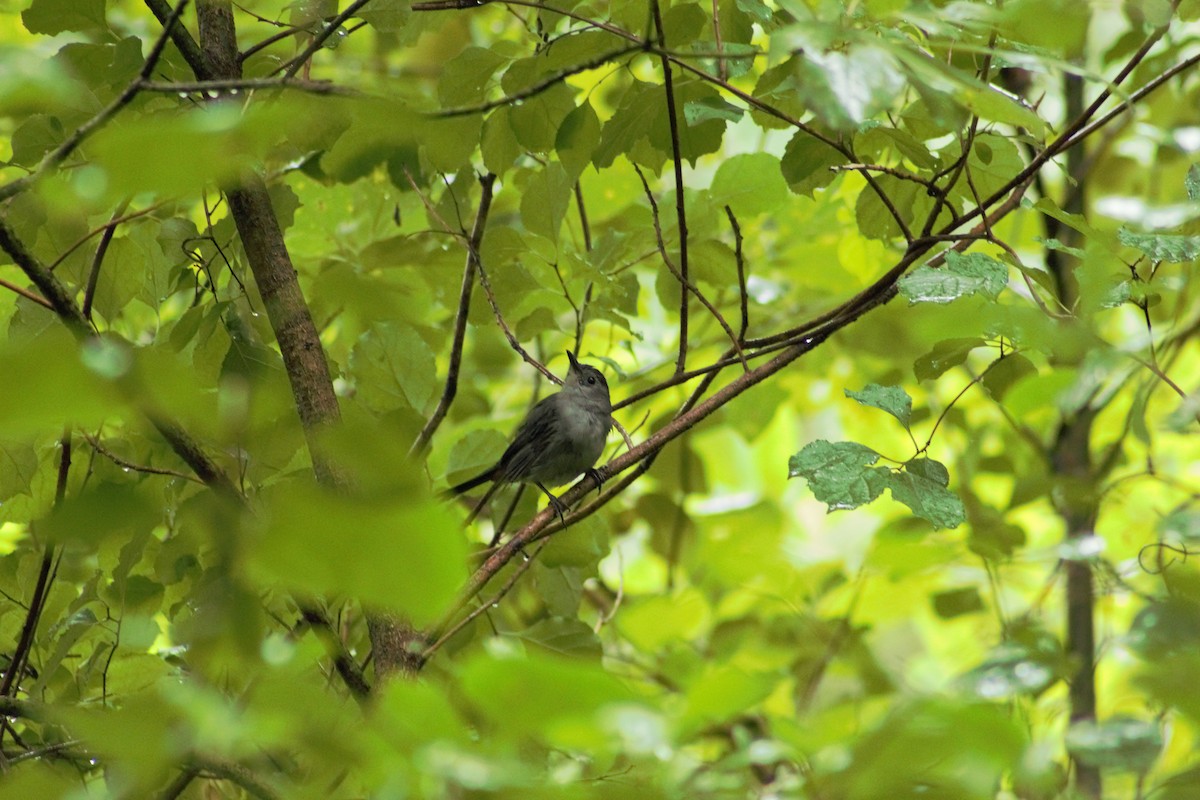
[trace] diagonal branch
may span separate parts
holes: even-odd
[[[479,253],[493,196],[493,189],[496,176],[490,173],[480,178],[481,196],[473,228],[467,246],[467,253],[452,341],[449,365],[444,390],[436,408],[410,448],[409,455],[413,456],[422,452],[443,420],[456,394],[468,316],[475,280],[475,274],[479,265]]]

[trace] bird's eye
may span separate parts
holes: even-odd
[[[593,376],[588,376],[587,381],[588,385],[594,385],[596,382],[596,378]]]

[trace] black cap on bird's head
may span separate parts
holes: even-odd
[[[607,382],[603,374],[596,368],[579,362],[574,352],[566,350],[570,363],[569,380],[572,376],[580,388],[595,387],[603,387],[606,396],[608,391]]]

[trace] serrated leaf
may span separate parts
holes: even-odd
[[[935,344],[930,352],[918,358],[914,363],[914,374],[918,380],[931,380],[939,377],[950,369],[964,363],[971,351],[986,344],[981,337],[945,339]]]
[[[878,461],[879,455],[872,449],[856,442],[830,442],[823,439],[808,444],[789,459],[789,477],[804,477],[816,498],[827,504],[829,510],[852,509],[870,502],[880,495],[887,484],[889,469],[871,466]]]
[[[946,264],[937,270],[923,265],[898,281],[897,285],[901,293],[909,299],[910,303],[929,302],[944,304],[961,297],[981,294],[994,300],[1007,284],[1007,267],[995,258],[981,253],[960,254],[951,252],[947,254]]]
[[[524,188],[521,199],[521,219],[527,230],[545,237],[552,242],[557,242],[560,228],[570,202],[573,183],[561,164],[551,162],[543,169],[535,173]]]
[[[881,47],[869,44],[851,47],[848,51],[814,52],[805,51],[796,61],[797,81],[799,94],[809,108],[830,127],[840,130],[850,130],[894,103],[905,82],[897,63],[889,51]]]
[[[1121,244],[1137,249],[1154,261],[1164,261],[1172,263],[1180,263],[1195,260],[1200,254],[1200,236],[1188,235],[1153,234],[1136,233],[1122,227],[1118,232],[1118,238]]]
[[[844,390],[846,396],[864,405],[882,410],[897,418],[906,429],[910,426],[912,403],[911,397],[901,388],[897,386],[882,386],[878,384],[870,383],[860,391]]]
[[[893,498],[907,506],[918,516],[931,522],[935,528],[955,528],[965,520],[966,516],[963,504],[959,497],[944,486],[926,477],[907,471],[889,473],[887,483]]]
[[[433,395],[435,379],[435,358],[429,346],[410,327],[390,324],[381,324],[373,327],[362,336],[352,351],[350,365],[358,383],[358,395],[369,407],[382,412],[390,411],[405,404],[418,412],[422,411]]]

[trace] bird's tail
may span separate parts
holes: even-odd
[[[476,476],[463,482],[443,490],[441,494],[445,498],[450,498],[462,494],[475,488],[492,479],[495,473],[495,469],[491,468]]]

